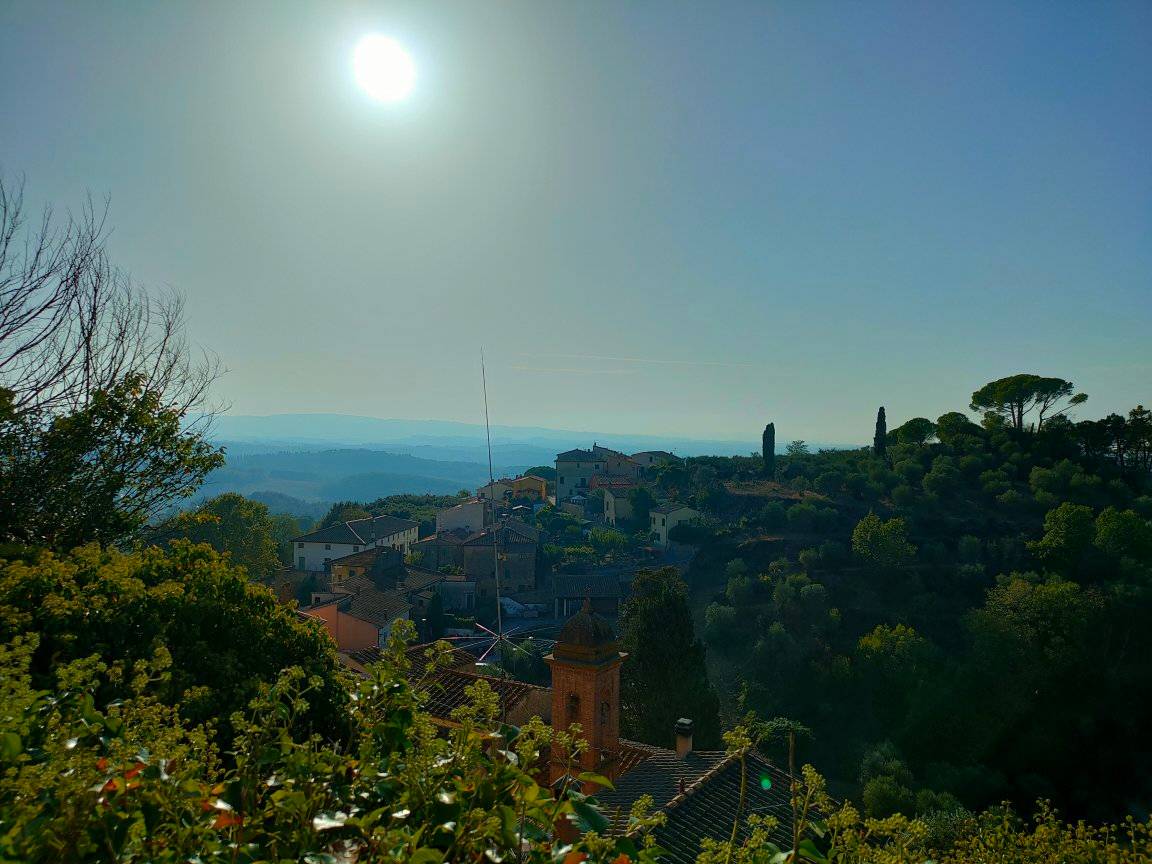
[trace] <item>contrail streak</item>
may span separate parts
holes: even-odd
[[[522,354],[526,357],[546,357],[626,362],[665,365],[710,366],[740,368],[752,368],[757,364],[738,362],[650,358],[598,355],[570,354]],[[557,371],[577,371],[575,370],[553,370]]]
[[[517,365],[512,365],[510,368],[515,370],[536,372],[553,373],[578,374],[634,374],[636,370],[630,369],[608,369],[604,370],[590,369],[562,368],[540,367]]]

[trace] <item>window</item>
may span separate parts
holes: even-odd
[[[567,707],[568,721],[573,722],[578,719],[579,713],[579,705],[580,701],[578,695],[574,693],[570,693],[567,698]]]
[[[304,544],[303,542],[299,542],[297,545],[298,550],[299,549],[303,549],[304,548]]]
[[[606,726],[609,724],[610,708],[608,701],[602,701],[601,706],[600,719],[601,725]]]
[[[331,544],[325,544],[325,550],[331,550]]]
[[[666,519],[667,518],[663,517],[661,519],[661,525],[664,526],[666,525]]]
[[[353,545],[353,552],[356,552],[360,551],[360,547],[357,545]]]

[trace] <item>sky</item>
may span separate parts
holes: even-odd
[[[0,0],[0,172],[25,179],[29,202],[76,208],[87,193],[110,198],[113,258],[140,282],[187,297],[189,337],[228,367],[215,392],[232,413],[331,412],[387,418],[483,420],[479,354],[484,348],[493,423],[756,441],[766,421],[775,421],[778,440],[866,443],[878,405],[886,405],[889,424],[963,408],[983,382],[1020,371],[1068,378],[1091,396],[1081,415],[1098,416],[1152,401],[1152,3],[1138,2],[708,2],[585,0],[578,2],[69,2]],[[368,32],[392,36],[416,63],[416,87],[403,103],[379,104],[356,87],[351,64],[355,43]]]

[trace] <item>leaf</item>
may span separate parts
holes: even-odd
[[[583,801],[572,801],[574,811],[585,829],[602,833],[609,827],[609,821],[597,808]]]
[[[10,732],[0,733],[0,757],[13,762],[22,751],[23,747],[21,737],[15,733]]]
[[[444,859],[442,851],[433,848],[425,847],[414,851],[408,858],[409,864],[441,864]]]
[[[241,825],[243,822],[243,816],[237,813],[228,811],[222,811],[216,818],[213,823],[213,827],[218,829]]]
[[[799,855],[801,860],[818,864],[825,864],[828,860],[826,856],[817,848],[814,842],[811,838],[806,838],[798,844],[796,851]]]
[[[607,778],[602,775],[592,772],[583,772],[577,777],[580,781],[592,783],[611,790],[615,789],[614,784]]]

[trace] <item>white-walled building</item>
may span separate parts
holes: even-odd
[[[489,502],[480,499],[465,502],[437,512],[436,517],[436,529],[437,533],[459,530],[470,532],[480,531],[492,521],[489,516],[490,508]]]
[[[629,520],[634,517],[634,511],[629,498],[630,488],[604,488],[604,522],[613,527],[617,527],[619,522]]]
[[[293,539],[293,558],[298,570],[312,572],[325,572],[330,561],[373,547],[392,547],[406,555],[411,545],[418,541],[419,523],[390,516],[377,516],[336,524]]]
[[[655,538],[655,545],[665,548],[669,547],[669,531],[678,525],[693,522],[701,518],[702,514],[693,508],[673,503],[660,505],[650,511],[651,530]]]

